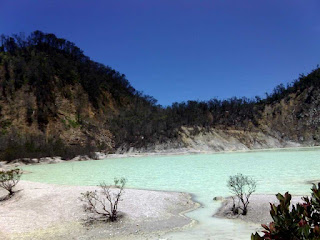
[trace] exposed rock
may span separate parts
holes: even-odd
[[[78,154],[86,154],[97,150],[120,154],[125,153],[133,154],[146,152],[183,151],[195,152],[204,151],[242,151],[254,149],[292,147],[303,146],[315,146],[320,144],[320,68],[315,69],[307,76],[301,78],[290,87],[281,89],[263,100],[255,102],[238,101],[224,105],[223,101],[218,104],[211,105],[210,101],[201,106],[196,103],[182,107],[162,108],[155,105],[154,101],[135,90],[123,75],[115,70],[92,61],[77,47],[65,40],[56,38],[54,34],[42,34],[46,40],[44,46],[38,44],[38,40],[31,40],[34,36],[28,37],[22,48],[17,43],[15,55],[1,48],[0,57],[0,157],[4,160],[12,161],[13,159],[28,156],[39,157],[65,154],[68,159]],[[33,164],[36,160],[23,160],[18,163]],[[39,161],[53,163],[57,161],[45,158]],[[88,156],[92,159],[99,159],[103,156]],[[10,45],[16,41],[14,37],[3,41],[11,40]],[[61,42],[69,43],[61,50]],[[34,77],[46,75],[45,86],[42,77]],[[35,67],[47,63],[41,68]]]
[[[143,148],[131,149],[128,152],[126,147],[117,150],[117,153],[125,153],[130,154],[152,152],[159,153],[163,152],[170,153],[186,153],[209,152],[232,151],[245,151],[257,149],[279,148],[308,146],[308,144],[304,145],[298,142],[294,142],[289,140],[282,140],[267,134],[257,131],[252,132],[241,130],[225,130],[212,128],[208,129],[197,127],[197,132],[192,128],[181,127],[181,130],[179,131],[180,139],[172,139],[165,143],[151,144]]]
[[[91,158],[90,158],[86,155],[82,156],[80,156],[78,161],[84,161],[91,160]]]
[[[217,196],[212,199],[215,201],[222,201],[225,199],[221,196]]]
[[[99,160],[107,158],[107,154],[99,152],[94,153],[96,154],[96,159]]]

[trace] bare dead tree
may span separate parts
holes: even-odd
[[[239,212],[239,199],[238,201],[238,205],[236,205],[235,200],[235,196],[231,196],[233,202],[232,207],[231,209],[234,215],[238,214]]]
[[[245,215],[247,214],[247,208],[249,204],[249,199],[252,193],[255,192],[256,188],[256,181],[253,179],[248,177],[241,174],[236,174],[238,175],[230,176],[227,185],[230,190],[238,199],[242,206],[239,204],[238,208],[242,210],[242,214]],[[233,201],[233,210],[236,209],[235,205],[235,201]]]
[[[13,188],[17,185],[20,180],[22,173],[22,171],[21,170],[17,168],[18,169],[14,169],[6,171],[0,171],[0,187],[8,191],[10,193],[7,195],[11,196],[15,194],[14,193]]]
[[[118,207],[119,201],[122,201],[121,197],[124,192],[124,188],[127,181],[125,178],[117,179],[116,177],[114,180],[114,186],[115,190],[111,190],[111,186],[109,186],[104,183],[99,184],[100,191],[94,190],[96,191],[88,191],[82,194],[80,200],[84,202],[84,210],[92,215],[90,219],[94,219],[98,216],[104,220],[108,220],[112,222],[116,221],[118,217]]]

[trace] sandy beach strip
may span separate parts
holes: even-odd
[[[248,222],[259,224],[264,224],[268,223],[272,221],[270,214],[270,203],[278,205],[279,203],[275,195],[258,194],[250,196],[250,202],[248,206],[248,211],[247,215],[233,215],[231,210],[233,202],[231,197],[223,200],[222,205],[219,209],[213,216],[215,217],[219,217],[231,219],[239,219]],[[291,204],[294,205],[302,201],[301,196],[292,196]]]
[[[92,186],[65,186],[32,182],[26,181],[21,181],[16,188],[17,192],[15,196],[8,200],[0,202],[0,239],[158,239],[166,232],[192,226],[196,222],[184,215],[185,212],[190,211],[200,206],[193,201],[190,194],[185,193],[154,191],[131,189],[126,189],[118,209],[123,216],[117,223],[108,223],[102,222],[89,225],[83,224],[87,216],[82,207],[83,203],[79,199],[81,193],[90,190],[95,190],[99,188]],[[4,191],[0,191],[0,196],[6,194]]]

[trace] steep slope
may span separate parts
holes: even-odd
[[[79,154],[86,154],[97,150],[109,152],[144,151],[158,151],[182,148],[207,151],[236,150],[278,147],[320,145],[320,68],[316,69],[307,76],[303,76],[286,87],[279,85],[264,99],[233,98],[225,100],[212,99],[206,102],[191,101],[173,104],[165,108],[156,104],[156,100],[134,89],[124,75],[109,67],[95,62],[83,54],[82,50],[69,41],[58,38],[54,35],[36,31],[26,38],[21,35],[10,37],[2,36],[0,43],[0,158],[9,161],[16,158],[27,157],[37,157],[57,155],[69,158]]]
[[[27,38],[16,36],[15,38],[2,36],[1,41],[0,56],[0,150],[3,158],[9,160],[19,157],[57,155],[68,157],[97,150],[113,151],[115,146],[114,135],[110,132],[109,127],[115,117],[121,112],[131,108],[135,105],[141,104],[151,108],[151,104],[147,98],[132,87],[123,75],[109,67],[94,62],[84,55],[81,50],[72,43],[63,39],[56,38],[53,34],[46,34],[36,31]]]
[[[310,146],[318,146],[320,143],[320,70],[319,67],[306,76],[302,75],[286,87],[281,84],[275,88],[272,94],[268,94],[266,98],[262,99],[258,97],[254,100],[249,100],[245,98],[240,99],[234,98],[222,101],[214,99],[207,102],[193,102],[174,104],[165,110],[170,114],[172,120],[177,123],[173,128],[169,128],[168,132],[174,133],[170,139],[164,140],[156,140],[137,147],[127,144],[118,152],[133,151],[141,152],[160,151],[169,151],[182,148],[189,151],[224,151],[287,147]],[[170,119],[166,119],[166,123],[170,123]]]
[[[320,89],[314,85],[307,88],[290,94],[289,94],[278,101],[272,103],[265,106],[259,121],[264,131],[280,139],[289,140],[307,145],[318,145],[320,141]]]

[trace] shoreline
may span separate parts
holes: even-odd
[[[109,223],[92,226],[85,229],[80,222],[75,220],[65,221],[62,213],[58,221],[54,221],[54,224],[41,226],[31,231],[21,232],[5,232],[6,226],[1,226],[3,216],[0,217],[0,239],[61,239],[56,236],[64,236],[69,235],[77,237],[81,234],[98,237],[102,234],[107,240],[108,238],[125,240],[130,239],[158,239],[165,234],[170,232],[179,231],[193,227],[198,221],[184,215],[187,213],[195,210],[201,206],[194,195],[189,193],[180,193],[172,191],[148,190],[126,188],[126,191],[133,193],[142,193],[147,197],[137,201],[136,197],[129,196],[129,203],[132,199],[142,205],[149,203],[160,209],[153,211],[156,212],[162,211],[166,215],[161,218],[155,218],[144,226],[131,220],[128,222],[109,227]],[[232,215],[228,214],[228,197],[223,201],[219,201],[220,206],[216,213],[212,215],[216,218],[221,218],[258,224],[261,223],[266,223],[271,220],[269,212],[270,208],[269,203],[270,201],[278,203],[275,195],[263,194],[252,195],[250,201],[248,215],[244,216],[240,215]],[[64,204],[66,196],[60,194],[60,190],[66,189],[70,189],[71,193],[75,192],[79,195],[80,189],[83,193],[87,189],[94,189],[96,186],[78,186],[51,184],[27,181],[21,181],[16,188],[20,189],[20,183],[26,183],[33,186],[35,194],[45,188],[49,188],[49,193],[44,192],[44,196],[51,200],[51,196],[54,195],[53,199]],[[21,197],[25,190],[21,190],[13,199],[17,198],[23,206],[29,199]],[[160,197],[167,194],[174,198],[169,211],[163,204],[171,200],[167,197],[163,198]],[[13,209],[13,213],[27,215],[29,213],[23,212],[25,208],[20,209],[20,205],[14,203],[17,209]],[[209,154],[249,152],[261,151],[263,150],[257,149],[248,151],[214,152],[206,152]],[[58,162],[48,162],[44,161],[39,163],[27,164],[28,165],[49,164],[63,162],[68,162],[68,160],[61,160],[61,158],[56,158]],[[189,205],[179,206],[181,202],[176,194],[183,196],[185,201],[190,201]],[[155,204],[148,196],[148,194],[155,195],[159,194],[160,198]],[[132,207],[127,210],[140,208],[143,213],[147,205],[141,206],[134,206],[134,202],[130,205]],[[298,150],[319,149],[320,147],[296,147],[292,149]],[[274,149],[266,149],[266,151],[281,151],[290,150],[293,148],[278,148]],[[70,161],[85,161],[92,159],[78,157]],[[108,156],[99,160],[106,160],[116,158],[116,155]],[[144,156],[167,155],[173,154],[156,154],[145,153]],[[300,201],[300,196],[293,196],[293,203]],[[119,154],[123,157],[142,157],[137,155],[129,156],[126,154]],[[7,202],[0,202],[0,211],[4,213],[3,204]],[[139,218],[143,222],[151,218],[148,215],[147,218]],[[29,192],[29,198],[35,197]],[[184,152],[181,154],[190,154],[190,152]],[[9,218],[12,222],[12,217],[9,213]],[[67,190],[63,193],[71,194]],[[159,229],[153,226],[160,225]],[[44,158],[51,161],[52,158]],[[78,208],[79,213],[83,210]],[[43,201],[45,206],[48,203]],[[70,203],[66,206],[73,206]],[[130,214],[125,216],[130,218]],[[48,238],[49,234],[53,238]],[[205,152],[199,152],[200,155]],[[55,191],[51,190],[55,187]],[[108,229],[105,229],[106,225]]]
[[[269,194],[255,194],[250,196],[250,202],[248,206],[248,211],[247,215],[233,215],[231,210],[232,204],[232,197],[225,198],[227,199],[222,200],[220,208],[214,213],[212,217],[222,218],[227,219],[233,219],[231,220],[237,219],[249,223],[262,224],[266,224],[273,221],[270,215],[270,203],[277,204],[278,206],[279,202],[275,195]],[[291,206],[302,202],[301,196],[292,195]]]
[[[239,153],[243,153],[271,151],[275,151],[296,150],[304,150],[313,149],[315,148],[320,150],[320,146],[298,146],[296,147],[290,147],[268,148],[264,148],[258,149],[260,148],[253,149],[235,150],[213,151],[215,150],[209,151],[199,150],[188,148],[171,149],[159,151],[160,152],[140,152],[142,153],[136,152],[129,153],[113,154],[108,154],[106,158],[116,158],[137,157],[158,156],[182,155],[195,154],[195,155],[200,154],[218,154]]]
[[[30,159],[32,158],[17,159],[7,164],[5,161],[0,161],[0,172],[3,168],[4,170],[14,168],[25,165],[51,164],[54,164],[64,162],[90,161],[95,161],[111,159],[129,158],[140,157],[163,156],[181,156],[186,155],[209,154],[219,154],[242,153],[260,152],[271,151],[277,151],[298,150],[319,149],[320,151],[320,146],[300,146],[298,147],[288,147],[256,149],[243,150],[217,151],[207,151],[199,150],[184,148],[176,149],[172,149],[156,152],[145,152],[141,153],[135,152],[131,153],[111,154],[106,154],[101,152],[97,152],[98,159],[92,159],[87,156],[78,156],[72,159],[68,160],[62,160],[60,156],[52,157],[45,157],[37,159],[36,158]]]
[[[159,237],[169,232],[176,231],[192,227],[197,223],[196,220],[189,218],[185,214],[200,207],[200,204],[195,201],[192,195],[188,193],[145,190],[133,189],[126,188],[123,197],[123,202],[119,202],[119,212],[124,216],[114,223],[95,223],[89,226],[83,226],[83,219],[86,215],[82,208],[82,204],[79,200],[81,193],[90,190],[94,190],[98,187],[88,186],[66,186],[26,181],[20,181],[16,188],[17,192],[11,199],[0,202],[1,219],[0,224],[0,239],[62,239],[66,236],[78,239],[81,235],[83,239],[105,238],[120,239],[159,239]],[[5,194],[1,190],[0,195]]]

